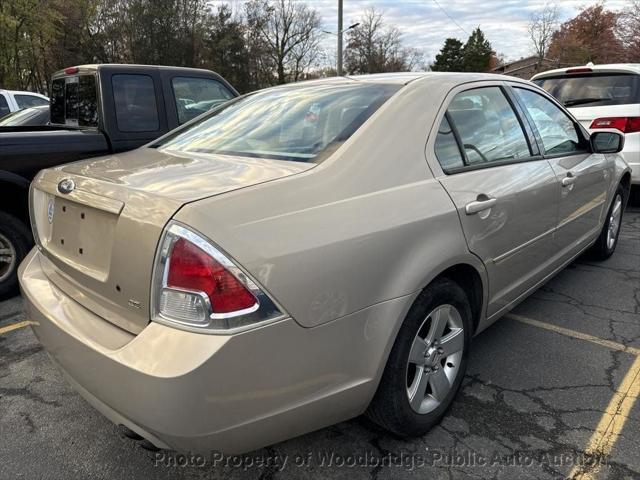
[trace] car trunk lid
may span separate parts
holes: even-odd
[[[313,164],[245,158],[217,155],[188,155],[146,148],[124,154],[75,163],[41,172],[32,183],[32,220],[43,257],[43,267],[50,280],[61,290],[89,309],[122,328],[134,333],[140,332],[149,321],[149,305],[151,278],[156,247],[164,226],[180,207],[186,203],[302,172],[312,168]]]

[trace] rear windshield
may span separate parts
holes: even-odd
[[[555,97],[567,107],[587,107],[632,104],[640,103],[640,75],[628,74],[597,74],[582,74],[538,79],[533,81]]]
[[[98,111],[96,85],[95,75],[80,75],[54,79],[52,83],[51,102],[51,123],[70,126],[89,127],[98,127]]]
[[[402,86],[355,83],[335,85],[300,85],[270,89],[246,96],[213,110],[208,116],[164,139],[157,146],[170,150],[235,155],[249,157],[306,162],[317,161],[336,148],[351,136],[378,108]]]

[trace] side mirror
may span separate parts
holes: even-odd
[[[614,132],[596,132],[591,134],[590,139],[591,150],[593,153],[608,154],[619,153],[624,148],[625,138],[623,134]]]

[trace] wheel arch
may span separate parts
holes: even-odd
[[[28,200],[28,195],[30,182],[25,178],[10,172],[4,171],[0,171],[0,210],[12,215],[23,221],[27,226],[29,223]]]

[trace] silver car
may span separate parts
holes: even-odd
[[[500,317],[588,248],[602,260],[614,253],[630,185],[630,170],[618,153],[625,142],[619,133],[589,133],[554,99],[530,82],[494,75],[424,73],[327,79],[266,89],[232,101],[139,150],[41,171],[31,186],[31,219],[37,245],[20,267],[20,282],[34,332],[76,389],[103,414],[163,448],[241,453],[365,413],[387,430],[406,436],[422,435],[440,420],[455,396],[465,372],[472,337]]]

